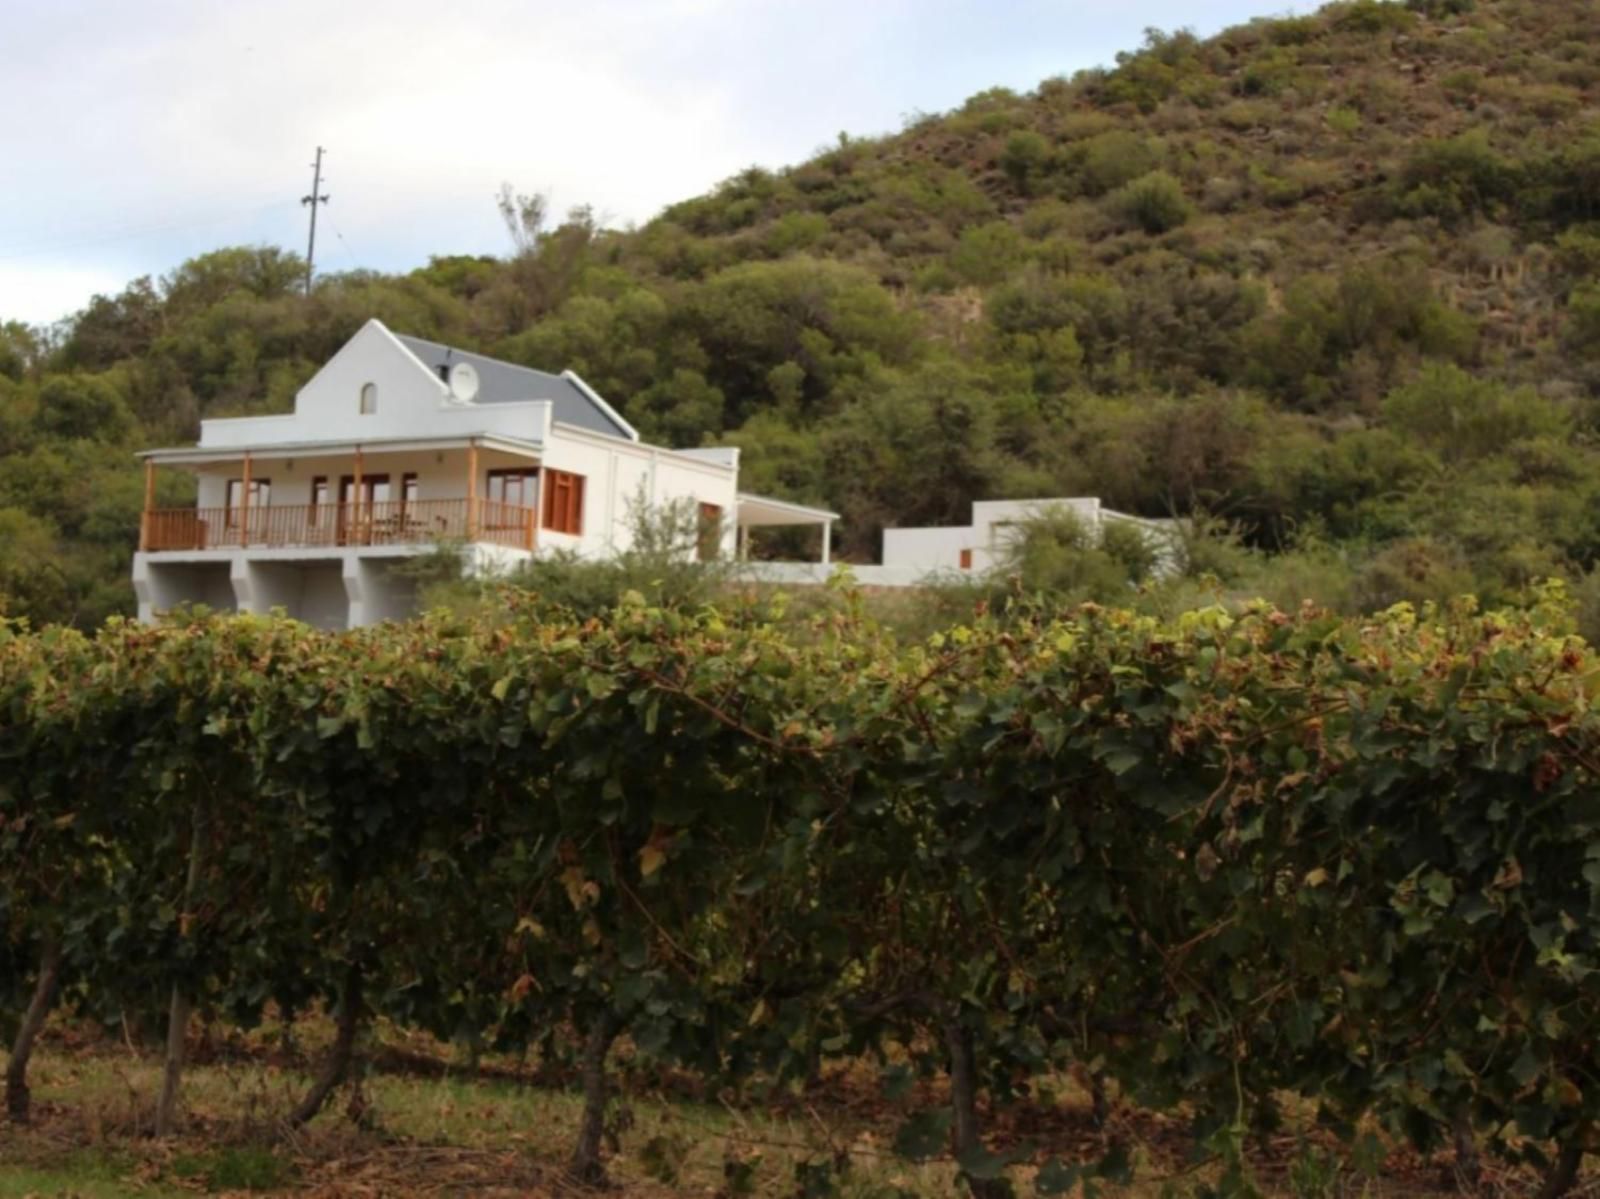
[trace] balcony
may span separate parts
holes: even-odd
[[[444,500],[381,501],[346,505],[272,505],[244,508],[153,509],[146,512],[142,543],[148,552],[244,548],[318,548],[380,546],[427,546],[444,541],[483,542],[531,550],[536,542],[536,509],[489,500],[460,498]]]

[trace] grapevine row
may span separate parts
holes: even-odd
[[[338,635],[261,617],[110,625],[94,636],[0,625],[0,1009],[19,1026],[5,1081],[11,1119],[28,1119],[27,1061],[49,1012],[165,1014],[168,1063],[153,1130],[173,1128],[191,1012],[249,1027],[268,1007],[336,1013],[336,1041],[289,1123],[310,1121],[347,1074],[363,1023],[377,1014],[439,1036],[573,1060],[587,1101],[569,1169],[598,1181],[611,1045],[742,1085],[805,1078],[823,1062],[895,1047],[916,1070],[949,1072],[950,1108],[916,1114],[896,1141],[909,1157],[953,1152],[975,1196],[1009,1195],[1024,1164],[1042,1194],[1120,1176],[1124,1160],[1030,1162],[990,1150],[980,1119],[1064,1068],[1149,1109],[1187,1112],[1226,1192],[1249,1192],[1244,1144],[1277,1121],[1284,1095],[1305,1096],[1352,1146],[1375,1126],[1426,1149],[1453,1138],[1469,1163],[1478,1146],[1543,1167],[1549,1196],[1571,1187],[1600,1111],[1600,1006],[1592,984],[1600,894],[1600,671],[1551,605],[1516,613],[1396,611],[1359,623],[1314,613],[1200,611],[1170,622],[1092,608],[1000,623],[984,618],[908,648],[850,614],[785,627],[715,611],[686,614],[625,602],[603,622],[526,615],[475,624],[442,617]]]

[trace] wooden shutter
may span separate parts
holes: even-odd
[[[697,533],[697,556],[700,561],[713,561],[719,556],[722,525],[722,508],[718,505],[701,501],[699,505],[699,517]]]
[[[555,532],[577,535],[582,533],[585,477],[564,471],[547,470],[541,526]]]

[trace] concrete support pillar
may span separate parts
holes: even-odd
[[[262,613],[264,609],[257,606],[259,601],[256,585],[256,579],[249,562],[241,555],[234,555],[229,566],[229,578],[234,597],[236,611],[243,613]]]
[[[367,557],[351,554],[342,559],[342,576],[347,605],[347,618],[343,627],[354,628],[394,620],[407,620],[415,614],[417,594],[415,582],[394,570],[399,560],[385,557]]]
[[[831,560],[832,521],[826,521],[823,525],[821,559],[821,564],[828,565]]]
[[[141,552],[134,555],[132,566],[132,580],[137,602],[137,618],[141,623],[150,624],[155,622],[160,600],[157,582],[153,577],[152,567],[146,555]]]
[[[359,556],[353,553],[346,553],[341,560],[341,571],[348,608],[346,628],[357,628],[373,622],[368,618],[368,582]]]

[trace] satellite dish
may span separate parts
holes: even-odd
[[[448,378],[448,387],[453,398],[462,402],[471,402],[479,392],[479,376],[474,367],[467,362],[458,362],[449,369]]]

